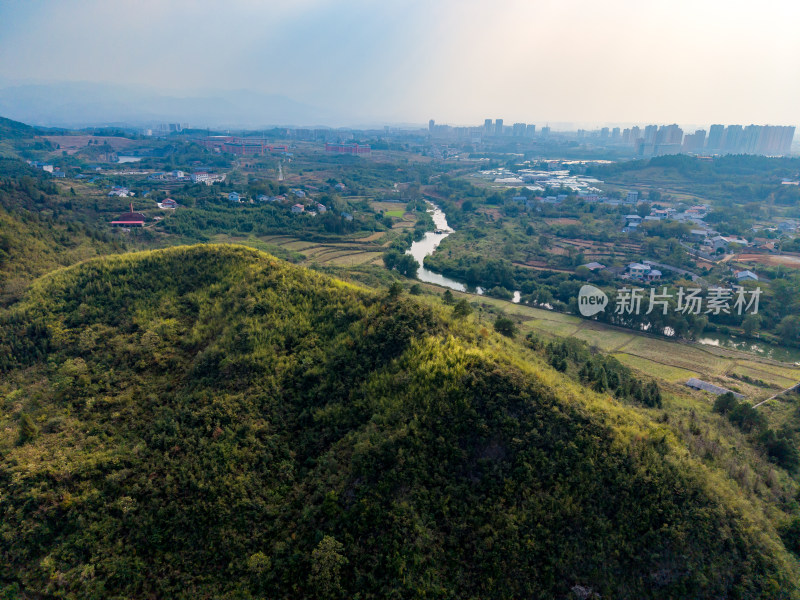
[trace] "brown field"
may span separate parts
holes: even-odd
[[[373,209],[379,212],[389,212],[396,211],[400,210],[405,212],[406,202],[388,202],[374,201],[370,203]]]
[[[573,218],[568,218],[564,217],[562,218],[544,218],[543,221],[548,224],[576,224],[580,223],[579,219]]]
[[[502,217],[498,209],[492,208],[480,207],[478,212],[484,213],[490,216],[496,220],[498,220]]]
[[[546,262],[533,260],[526,263],[514,261],[513,264],[518,267],[536,270],[544,271],[548,271],[568,273],[572,273],[573,271],[569,269],[565,269],[552,267],[548,266]]]
[[[740,254],[734,259],[738,262],[742,262],[762,264],[770,266],[784,266],[796,268],[800,268],[800,256],[787,254],[780,255],[762,254]]]
[[[368,236],[361,238],[356,238],[352,240],[355,242],[373,242],[378,240],[384,236],[386,232],[380,231],[371,234]]]
[[[117,151],[136,145],[136,141],[121,137],[103,136],[79,135],[67,135],[63,136],[42,136],[52,143],[60,145],[60,150],[72,154],[88,146],[89,139],[100,145],[107,144]]]

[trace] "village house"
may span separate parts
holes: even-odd
[[[146,221],[146,217],[143,213],[134,212],[133,208],[133,204],[131,201],[130,207],[130,211],[121,215],[115,220],[110,223],[114,227],[124,227],[128,228],[133,227],[143,227]]]
[[[174,210],[178,207],[178,203],[174,199],[170,198],[165,198],[162,202],[158,203],[159,208],[164,209],[170,209]]]
[[[582,266],[590,270],[591,271],[598,271],[602,270],[606,268],[605,265],[602,264],[598,262],[592,262],[582,265]]]
[[[135,194],[125,187],[119,186],[114,186],[108,194],[108,196],[114,196],[123,197],[134,196]]]
[[[743,270],[735,273],[735,278],[736,276],[737,281],[759,281],[759,277],[753,272],[749,270]]]
[[[631,279],[643,280],[651,269],[649,265],[638,263],[630,263],[627,267],[627,272]]]
[[[297,203],[298,204],[294,204],[291,208],[291,212],[295,214],[304,213],[305,209],[304,205]]]
[[[638,226],[642,221],[642,217],[638,215],[634,214],[625,215],[626,225],[629,226],[632,224],[634,224]]]
[[[692,229],[689,233],[689,237],[691,241],[698,242],[705,240],[708,236],[708,231],[703,229]]]
[[[661,279],[662,274],[660,270],[654,269],[650,269],[645,275],[645,279],[648,281],[657,281]]]

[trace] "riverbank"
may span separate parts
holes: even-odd
[[[768,398],[779,388],[785,388],[800,380],[800,367],[795,364],[738,350],[686,341],[669,340],[662,337],[558,312],[464,292],[455,292],[456,297],[464,297],[482,307],[478,312],[478,318],[494,319],[484,311],[498,309],[519,322],[520,335],[533,334],[546,339],[571,337],[582,340],[617,358],[622,363],[647,376],[663,381],[672,392],[683,395],[692,393],[684,385],[689,378],[695,377],[739,391],[754,402]],[[743,380],[745,376],[776,388],[768,388],[750,384]],[[425,285],[440,295],[444,288],[431,284]]]
[[[434,230],[426,232],[422,240],[413,242],[411,247],[406,253],[412,255],[419,265],[417,277],[420,281],[448,288],[455,291],[473,293],[480,296],[484,296],[484,290],[480,287],[471,288],[464,283],[426,268],[424,264],[425,257],[431,255],[445,238],[455,232],[448,224],[445,213],[434,203],[427,201],[430,208],[428,212],[431,216],[434,223]],[[513,292],[512,303],[519,303],[522,295],[518,290]]]

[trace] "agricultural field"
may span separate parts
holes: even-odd
[[[365,238],[339,242],[329,242],[323,243],[300,239],[296,237],[284,235],[266,236],[246,238],[235,238],[227,236],[217,236],[214,241],[238,243],[255,247],[279,256],[285,252],[296,255],[296,262],[307,265],[356,266],[368,264],[382,264],[383,246],[379,243],[383,235],[373,234]]]
[[[94,145],[109,145],[115,152],[136,146],[141,146],[142,142],[122,137],[110,136],[76,135],[49,135],[43,137],[49,141],[55,146],[59,146],[59,150],[72,154],[88,146],[90,141]]]
[[[770,266],[783,266],[800,269],[800,256],[791,254],[771,255],[773,254],[738,254],[733,260],[740,263],[747,263],[760,264]]]
[[[530,332],[547,339],[570,337],[582,340],[604,352],[610,353],[622,363],[645,376],[665,382],[677,393],[701,397],[705,393],[692,391],[682,385],[691,377],[696,377],[742,393],[755,404],[800,381],[800,367],[790,363],[781,362],[734,350],[690,343],[676,342],[560,313],[513,303],[498,299],[453,291],[455,297],[464,297],[490,312],[499,311],[516,321],[522,336]],[[764,383],[757,385],[746,382],[743,377]],[[430,290],[444,291],[436,286],[427,285]],[[491,319],[491,315],[481,311],[482,318]]]

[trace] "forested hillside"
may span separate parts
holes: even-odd
[[[690,458],[667,428],[563,377],[534,354],[523,356],[495,336],[399,293],[367,292],[243,247],[195,246],[97,259],[46,275],[0,318],[0,597],[61,598],[797,598],[798,567],[771,525],[728,482]]]
[[[61,195],[53,181],[44,178],[41,171],[35,171],[20,161],[0,159],[0,304],[16,299],[33,279],[53,269],[100,255],[121,251],[123,247],[119,241],[112,241],[108,233],[99,231],[92,219],[85,218],[86,204],[73,195]]]

